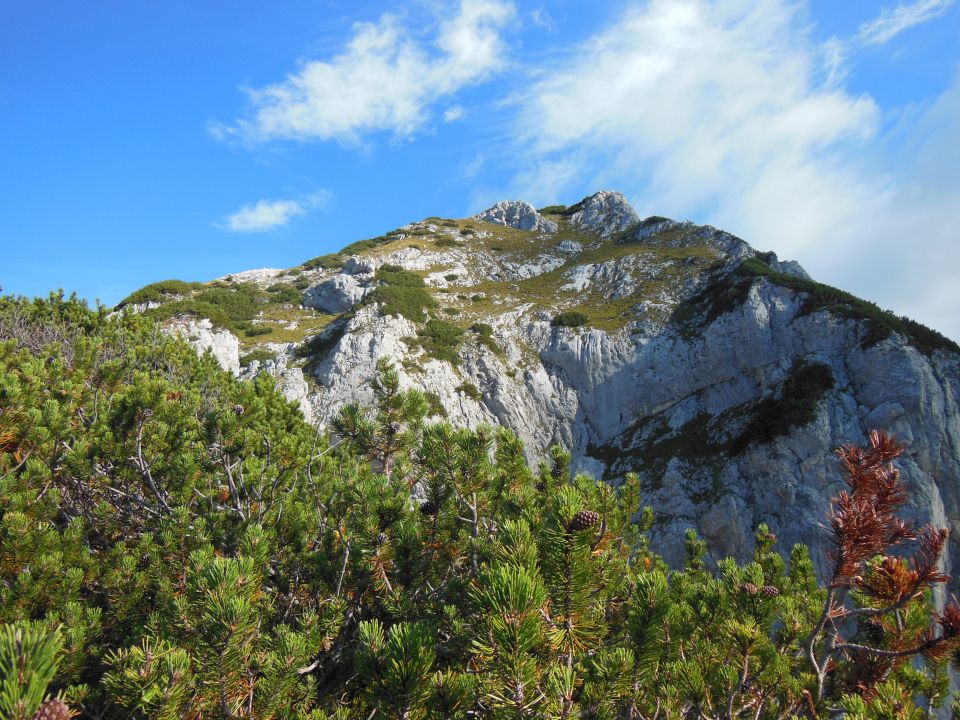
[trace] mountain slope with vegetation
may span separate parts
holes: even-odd
[[[162,320],[246,379],[271,374],[286,398],[298,402],[307,420],[327,428],[345,403],[373,401],[367,381],[381,356],[393,360],[403,387],[424,391],[433,416],[472,429],[487,423],[512,429],[523,442],[532,463],[557,443],[571,453],[573,468],[613,480],[635,471],[658,513],[650,542],[673,564],[683,562],[683,532],[692,528],[707,539],[711,558],[752,556],[752,528],[764,521],[787,543],[809,542],[817,569],[825,574],[829,542],[817,527],[838,484],[832,482],[832,446],[865,441],[871,428],[893,429],[908,449],[901,466],[912,497],[907,511],[915,520],[953,529],[947,553],[948,568],[960,569],[960,353],[955,343],[927,328],[810,278],[798,264],[777,259],[716,228],[654,216],[641,220],[620,193],[603,191],[572,205],[536,209],[524,202],[502,202],[470,219],[427,218],[285,270],[252,270],[201,285],[167,282],[134,294],[122,307]]]
[[[805,546],[794,547],[785,561],[768,526],[758,526],[751,558],[707,563],[706,546],[691,530],[683,539],[685,560],[673,570],[650,548],[649,533],[658,509],[637,511],[647,498],[635,473],[608,484],[572,471],[570,454],[557,445],[532,469],[516,433],[491,426],[464,428],[427,420],[432,408],[425,392],[403,388],[399,371],[381,359],[370,381],[371,405],[346,404],[330,422],[338,440],[306,422],[266,373],[245,383],[143,315],[110,316],[59,296],[44,300],[0,299],[0,714],[18,720],[52,718],[337,718],[774,718],[778,717],[925,718],[946,698],[946,662],[960,643],[960,608],[932,601],[947,578],[939,569],[947,532],[931,527],[912,529],[899,517],[910,492],[890,463],[903,463],[902,449],[887,434],[873,433],[866,448],[844,447],[830,475],[844,486],[826,520],[835,552],[822,585]],[[802,383],[817,384],[818,374],[799,371]]]

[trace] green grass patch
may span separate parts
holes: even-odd
[[[276,343],[300,343],[307,337],[320,331],[332,322],[336,316],[301,307],[275,303],[271,303],[264,306],[258,316],[255,327],[262,328],[267,328],[269,332],[255,337],[254,342],[259,343],[271,342]],[[241,344],[253,344],[245,342],[241,335]]]
[[[284,303],[298,306],[301,302],[301,291],[292,284],[273,284],[266,289],[270,294],[270,302]]]
[[[427,289],[422,277],[395,265],[386,264],[380,267],[374,278],[381,283],[367,296],[364,303],[381,303],[381,312],[385,315],[402,316],[415,322],[423,322],[426,310],[436,307],[436,302]]]
[[[321,255],[302,263],[301,268],[305,270],[322,269],[340,269],[346,260],[341,251],[340,253],[333,253]]]
[[[566,311],[559,314],[554,317],[551,324],[561,327],[579,327],[588,323],[589,317],[584,313],[580,311]]]
[[[503,350],[493,337],[493,329],[488,323],[478,322],[471,325],[470,330],[474,335],[477,343],[486,347],[499,357],[505,356]]]
[[[543,215],[556,215],[563,214],[567,209],[567,205],[557,204],[555,205],[549,205],[539,209],[538,212]]]
[[[415,273],[408,271],[397,265],[391,264],[383,264],[377,271],[374,279],[387,285],[409,287],[424,287],[425,285],[423,278]]]
[[[384,315],[403,316],[415,322],[423,322],[425,311],[436,306],[436,302],[424,288],[385,285],[377,288],[367,296],[368,301],[382,304],[381,310]]]
[[[432,318],[426,322],[422,330],[418,331],[418,343],[430,357],[454,364],[458,361],[457,350],[464,334],[464,329],[457,325],[436,318]]]
[[[185,296],[202,287],[201,283],[171,279],[150,284],[132,293],[117,305],[118,309],[131,304],[141,304],[151,302],[164,302],[175,296]]]
[[[470,382],[464,382],[455,388],[455,391],[462,392],[467,396],[477,401],[481,400],[482,396],[476,385]]]
[[[240,357],[240,364],[245,367],[254,362],[258,362],[261,364],[275,360],[277,356],[275,352],[266,348],[258,347]]]
[[[392,231],[391,233],[373,238],[357,241],[346,246],[340,250],[337,254],[343,256],[354,255],[377,248],[395,241],[397,238],[398,231]]]
[[[244,333],[252,329],[250,322],[258,313],[263,305],[269,301],[269,295],[253,283],[206,287],[189,298],[171,302],[149,311],[149,314],[161,320],[180,315],[193,315],[207,318],[216,326],[228,329],[237,334]]]
[[[718,251],[701,244],[690,244],[679,247],[669,247],[659,243],[657,239],[641,242],[621,243],[600,239],[570,226],[565,216],[555,216],[559,226],[558,231],[546,240],[533,233],[486,223],[478,223],[489,235],[473,242],[477,249],[493,252],[514,263],[523,263],[539,257],[562,242],[573,241],[583,246],[583,251],[550,272],[522,280],[482,281],[472,287],[473,292],[484,291],[491,305],[506,300],[512,303],[530,303],[535,309],[553,312],[575,300],[579,306],[575,309],[588,316],[587,325],[608,332],[618,332],[636,318],[635,307],[640,299],[662,297],[717,261]],[[589,288],[585,294],[560,289],[568,282],[563,274],[577,264],[610,262],[633,255],[639,256],[646,268],[657,268],[647,279],[639,277],[636,295],[613,299],[606,297],[599,288]],[[648,320],[667,322],[670,318],[670,308],[648,308]]]

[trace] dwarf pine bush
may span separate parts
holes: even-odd
[[[826,520],[835,544],[830,575],[818,584],[806,547],[796,546],[785,560],[768,528],[759,527],[753,560],[708,562],[704,543],[691,532],[685,566],[671,569],[647,546],[653,511],[640,510],[640,485],[634,474],[613,485],[570,473],[570,454],[556,447],[535,470],[527,464],[520,441],[509,430],[427,422],[431,402],[422,392],[401,389],[398,372],[385,360],[377,366],[372,407],[347,405],[333,424],[337,442],[307,424],[266,377],[241,383],[142,316],[115,318],[58,295],[34,302],[0,297],[0,713],[11,718],[227,718],[393,719],[648,718],[921,718],[946,699],[946,666],[960,639],[960,610],[953,604],[934,612],[929,591],[947,580],[938,568],[946,537],[942,530],[910,528],[897,516],[907,494],[892,465],[900,451],[891,437],[876,432],[867,446],[841,448],[839,470],[847,484]]]

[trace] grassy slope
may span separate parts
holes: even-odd
[[[674,228],[643,243],[600,239],[570,226],[564,214],[549,215],[559,226],[558,232],[550,237],[467,218],[458,220],[431,218],[371,239],[354,242],[339,252],[312,259],[273,280],[266,289],[251,283],[186,283],[166,280],[135,292],[121,304],[150,301],[164,304],[150,313],[163,317],[186,312],[204,316],[239,335],[242,355],[272,343],[301,343],[341,316],[328,315],[290,303],[292,297],[317,280],[336,272],[350,255],[381,258],[407,248],[439,252],[466,249],[464,264],[476,277],[493,267],[508,278],[511,269],[550,255],[566,259],[560,267],[530,279],[481,280],[473,284],[442,289],[424,287],[423,320],[433,317],[465,329],[521,306],[555,315],[568,311],[586,316],[585,327],[617,333],[636,318],[637,305],[647,300],[645,319],[659,324],[674,320],[691,332],[697,323],[709,322],[741,303],[754,282],[761,277],[805,295],[807,311],[825,310],[866,321],[865,344],[872,344],[896,331],[926,353],[939,348],[960,349],[949,340],[915,322],[895,316],[839,290],[772,271],[759,260],[748,260],[736,273],[705,289],[699,296],[678,306],[657,301],[670,297],[678,286],[715,266],[720,256],[714,249],[701,245],[675,248],[665,246],[686,230]],[[565,290],[567,271],[578,265],[605,263],[636,255],[643,270],[635,292],[626,298],[606,298],[596,286],[581,292]],[[572,258],[559,252],[556,247],[567,240],[579,243],[584,249]],[[421,277],[455,268],[441,263],[413,274]],[[447,347],[435,356],[451,357]],[[427,339],[432,333],[423,325],[421,332]],[[420,344],[429,350],[431,341]],[[382,291],[372,297],[381,300]]]

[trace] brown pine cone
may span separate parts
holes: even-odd
[[[770,598],[776,597],[780,595],[779,589],[775,587],[770,585],[766,585],[760,590],[764,595]]]
[[[589,529],[596,525],[600,518],[599,513],[589,510],[581,510],[576,513],[568,523],[567,528],[568,532],[576,532]]]
[[[71,720],[73,714],[68,705],[60,699],[49,699],[42,704],[34,715],[32,720]]]
[[[741,585],[741,590],[747,594],[751,596],[756,596],[760,591],[758,587],[752,583],[748,582]]]
[[[439,504],[433,500],[427,500],[421,504],[419,509],[422,515],[434,515],[438,512],[439,508]]]

